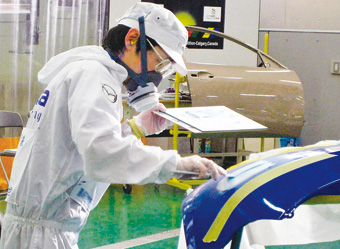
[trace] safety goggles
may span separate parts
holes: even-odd
[[[175,72],[175,70],[173,66],[173,64],[170,59],[164,59],[160,54],[155,48],[149,40],[147,38],[148,43],[149,43],[153,50],[161,60],[162,61],[155,66],[155,71],[161,74],[163,78],[169,76]]]

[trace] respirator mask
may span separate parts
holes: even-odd
[[[163,78],[166,77],[175,72],[175,70],[172,66],[172,62],[168,59],[164,60],[151,43],[146,37],[145,32],[144,18],[143,16],[138,19],[139,23],[140,32],[141,52],[141,60],[142,72],[141,74],[137,74],[131,69],[123,62],[122,62],[118,56],[114,55],[109,51],[108,52],[112,59],[121,65],[127,70],[130,77],[125,83],[126,88],[128,93],[127,104],[132,107],[138,112],[144,111],[153,107],[159,103],[159,94],[157,88]],[[161,58],[161,62],[155,66],[155,70],[147,72],[147,62],[146,41],[150,44],[154,52]]]

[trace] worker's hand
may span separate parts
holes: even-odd
[[[170,122],[166,119],[158,115],[153,113],[153,111],[159,111],[166,112],[166,107],[162,104],[160,103],[150,109],[143,111],[138,115],[134,117],[136,125],[138,125],[143,131],[145,135],[145,136],[155,134],[159,134],[169,126]]]
[[[199,177],[202,178],[208,177],[210,174],[214,180],[217,180],[218,176],[223,175],[223,176],[227,175],[227,172],[223,168],[219,166],[211,160],[207,159],[208,158],[203,158],[197,155],[192,155],[194,156],[182,157],[178,160],[177,166],[177,170],[182,171],[186,171],[199,172]]]

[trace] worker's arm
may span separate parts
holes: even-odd
[[[84,68],[84,64],[79,63],[78,70],[74,70],[70,78],[69,106],[70,122],[72,137],[85,163],[85,174],[97,181],[115,183],[120,183],[143,184],[152,182],[163,183],[173,176],[177,163],[177,152],[173,150],[169,150],[165,151],[158,147],[142,145],[142,142],[133,135],[125,134],[122,131],[122,125],[120,121],[123,116],[122,102],[120,93],[121,89],[117,77],[113,77],[107,69],[98,63],[90,64]],[[109,97],[103,88],[104,84],[111,92]],[[111,98],[113,93],[117,93],[117,99]]]

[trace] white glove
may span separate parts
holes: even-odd
[[[199,172],[199,177],[202,178],[208,177],[210,174],[214,180],[218,180],[217,179],[219,175],[226,176],[227,174],[226,170],[219,166],[211,160],[204,158],[201,157],[197,155],[193,155],[193,156],[184,157],[180,157],[177,163],[177,170],[182,171],[186,171]]]
[[[157,134],[161,133],[164,130],[169,126],[170,122],[166,119],[158,115],[153,113],[153,111],[161,111],[166,112],[166,107],[162,104],[160,103],[150,109],[143,111],[138,115],[133,118],[135,121],[136,125],[140,127],[146,136],[148,135]]]

